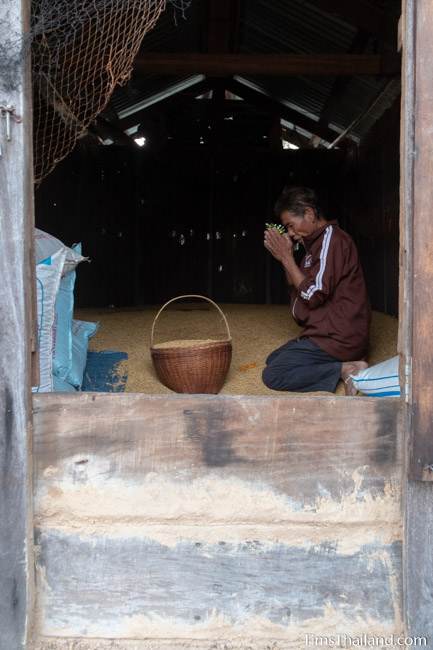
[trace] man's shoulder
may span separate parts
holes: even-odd
[[[345,247],[355,247],[354,241],[353,241],[352,237],[335,222],[331,222],[328,226],[326,230],[330,230],[331,236],[335,243],[339,244]]]

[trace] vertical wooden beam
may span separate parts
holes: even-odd
[[[212,99],[209,108],[210,108],[209,115],[212,129],[209,133],[209,137],[210,143],[214,151],[221,149],[223,144],[224,115],[225,95],[225,87],[224,80],[214,78],[212,88]]]
[[[415,76],[414,59],[414,51],[415,39],[414,26],[415,0],[404,0],[404,10],[402,16],[404,23],[404,44],[402,62],[402,76],[400,146],[400,256],[399,299],[399,322],[398,349],[402,363],[400,365],[400,383],[406,403],[410,403],[411,378],[410,374],[412,354],[412,312],[413,290],[413,213],[414,127]],[[410,425],[408,420],[407,425],[409,431]],[[408,418],[410,413],[408,409]]]
[[[433,5],[430,0],[421,0],[416,3],[415,28],[416,37],[413,70],[415,81],[413,163],[413,355],[412,395],[413,415],[410,466],[410,477],[419,480],[433,481],[433,344],[431,336],[433,313],[433,222],[431,215],[433,200],[433,142],[431,135],[433,128],[433,78],[431,72],[431,62],[433,55],[433,43],[430,32],[433,28]]]
[[[433,277],[433,223],[431,217],[433,194],[431,179],[433,171],[433,145],[430,135],[433,128],[433,79],[431,75],[433,8],[430,0],[405,0],[402,23],[403,57],[402,127],[401,244],[400,311],[400,351],[404,352],[401,374],[402,385],[406,385],[405,395],[407,404],[406,428],[410,433],[407,467],[409,477],[405,485],[404,503],[405,507],[404,566],[403,585],[405,620],[408,635],[428,637],[426,648],[433,648],[433,555],[432,550],[433,528],[433,484],[430,479],[432,473],[425,467],[432,462],[433,414],[433,393],[431,375],[433,368],[433,347],[431,337],[431,320],[433,316],[433,304],[431,284]],[[412,356],[413,360],[412,382],[409,386]]]
[[[31,93],[29,57],[21,54],[22,32],[28,31],[30,2],[26,0],[4,0],[0,5],[0,38],[2,57],[0,63],[0,103],[13,106],[21,122],[11,121],[11,140],[6,141],[5,118],[0,118],[0,140],[2,151],[0,158],[0,321],[2,328],[0,339],[0,464],[1,470],[0,493],[0,650],[18,650],[28,647],[33,605],[33,531],[31,473],[31,380],[31,342],[33,207]]]

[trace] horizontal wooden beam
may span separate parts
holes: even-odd
[[[82,393],[78,394],[34,394],[34,456],[36,484],[50,486],[59,481],[62,472],[73,481],[74,475],[68,465],[84,458],[84,464],[107,463],[107,477],[138,476],[140,481],[153,472],[159,471],[174,479],[190,480],[209,477],[209,472],[216,471],[221,478],[235,477],[273,487],[287,496],[295,507],[309,507],[320,493],[340,499],[349,482],[335,469],[343,467],[349,476],[360,470],[364,476],[363,490],[379,488],[383,481],[399,475],[401,450],[399,435],[401,404],[399,400],[358,399],[288,395],[283,397],[172,395],[123,394],[119,395]],[[160,512],[162,521],[172,518],[173,511]],[[60,471],[49,474],[49,467],[58,467]],[[185,517],[192,512],[186,506]]]
[[[188,74],[204,74],[214,76],[228,76],[238,74],[277,76],[316,75],[332,76],[343,75],[394,75],[399,73],[400,65],[400,57],[396,55],[336,54],[317,54],[313,55],[285,54],[214,54],[182,53],[172,54],[147,52],[140,55],[135,62],[135,70],[139,72],[167,75]]]

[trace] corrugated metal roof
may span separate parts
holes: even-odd
[[[167,8],[160,17],[154,29],[145,36],[142,46],[142,51],[165,52],[196,52],[200,51],[202,47],[203,33],[202,25],[203,17],[203,3],[199,0],[193,0],[189,9],[185,11],[184,18],[181,11],[175,9],[173,5],[167,3]]]
[[[243,0],[240,23],[239,51],[245,53],[344,53],[349,51],[358,29],[339,17],[326,13],[314,5],[314,0]],[[193,0],[185,19],[169,5],[156,26],[144,39],[142,51],[186,52],[201,52],[205,46],[206,16],[204,0]],[[261,87],[264,91],[317,121],[333,89],[335,78],[315,76],[282,78],[275,77],[245,78],[251,83]],[[387,79],[375,77],[359,76],[350,79],[341,98],[333,110],[330,127],[338,133],[345,129],[364,110],[369,106],[385,86]],[[153,96],[164,96],[164,88],[183,82],[186,78],[164,77],[140,74],[133,77],[126,87],[118,89],[112,98],[112,106],[118,113]],[[357,138],[365,134],[399,94],[400,88],[397,79],[368,117],[356,127],[352,135]],[[373,7],[381,7],[398,15],[398,0],[362,0]],[[373,51],[376,42],[371,38],[366,47],[366,51]]]
[[[314,6],[303,0],[292,0],[288,3],[284,0],[252,0],[244,3],[245,10],[241,22],[241,51],[248,52],[323,53],[335,53],[347,51],[356,33],[356,28],[350,26],[333,16],[326,15]]]
[[[241,26],[241,50],[245,52],[274,52],[307,54],[348,52],[357,32],[355,27],[335,16],[325,13],[306,0],[247,0]],[[251,79],[275,97],[286,102],[293,107],[318,119],[332,90],[335,81],[334,77],[296,77],[284,79],[274,77],[261,79]],[[338,131],[344,130],[378,95],[386,83],[382,78],[359,76],[351,79],[348,84],[343,96],[334,109],[330,126]],[[383,113],[389,105],[391,95],[395,99],[399,93],[398,81],[382,105],[378,105],[374,113],[354,130],[353,136],[359,138]],[[371,51],[375,41],[371,38],[365,50]]]

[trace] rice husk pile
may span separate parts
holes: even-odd
[[[232,364],[221,394],[268,395],[278,395],[262,384],[261,375],[266,357],[276,348],[299,335],[300,329],[293,321],[288,307],[284,305],[230,305],[221,306],[228,320],[231,332],[233,349]],[[127,392],[140,392],[150,394],[169,394],[173,392],[158,382],[150,356],[150,334],[153,320],[157,312],[156,308],[138,310],[130,309],[117,310],[83,309],[77,310],[76,317],[85,320],[100,321],[100,328],[90,342],[90,350],[114,349],[128,353],[127,369],[128,373]],[[220,316],[212,307],[206,308],[168,309],[162,314],[155,331],[155,345],[166,345],[178,340],[192,341],[191,335],[202,341],[227,340],[227,333]],[[374,364],[394,356],[397,349],[398,322],[396,318],[375,312],[372,321],[369,363]],[[344,390],[340,384],[336,394],[343,394]]]

